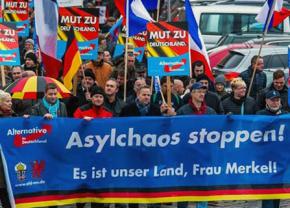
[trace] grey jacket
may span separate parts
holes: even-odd
[[[31,111],[31,115],[38,116],[43,116],[47,113],[49,113],[48,111],[43,104],[43,102],[41,101],[39,102],[35,105],[32,107]],[[66,107],[64,103],[60,102],[60,106],[57,113],[58,117],[67,117],[67,112]]]

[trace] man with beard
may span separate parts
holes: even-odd
[[[270,90],[272,91],[267,92],[265,96],[266,98],[265,100],[266,104],[266,108],[257,112],[257,115],[264,115],[275,116],[284,114],[288,113],[288,112],[282,109],[281,100],[281,96],[279,92],[274,90]],[[279,208],[280,200],[278,199],[274,200],[262,200],[262,208]]]

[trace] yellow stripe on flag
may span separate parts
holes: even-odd
[[[71,66],[69,70],[65,76],[63,77],[64,85],[67,89],[71,90],[73,86],[72,85],[72,80],[74,76],[77,72],[82,63],[81,56],[80,57],[80,53],[81,52],[77,51],[72,61]]]
[[[288,193],[286,194],[269,194],[239,195],[224,195],[202,196],[190,196],[170,197],[148,198],[89,198],[91,197],[83,198],[79,198],[59,200],[47,201],[39,202],[25,203],[17,204],[17,208],[43,207],[57,205],[65,205],[77,203],[87,203],[91,202],[102,203],[139,203],[143,204],[154,203],[159,203],[178,202],[187,201],[191,202],[202,201],[209,201],[232,200],[250,200],[273,199],[290,199],[290,194]]]

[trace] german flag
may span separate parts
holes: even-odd
[[[82,62],[79,50],[78,49],[77,41],[75,37],[73,26],[72,25],[68,34],[68,38],[66,48],[64,55],[62,59],[63,63],[63,81],[66,88],[70,90],[72,89],[72,80],[74,76],[77,72],[82,63]]]

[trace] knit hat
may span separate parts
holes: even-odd
[[[97,94],[99,94],[103,96],[104,98],[105,96],[104,90],[100,87],[96,86],[92,86],[90,90],[91,97],[92,96],[93,96]]]
[[[32,60],[35,64],[37,63],[37,59],[36,55],[32,52],[28,52],[25,56],[25,60],[28,58]]]
[[[34,45],[34,43],[33,39],[29,39],[31,38],[27,39],[26,38],[25,43],[29,43],[33,45]]]
[[[223,84],[225,86],[226,83],[224,75],[220,74],[222,75],[218,75],[215,80],[215,84]]]
[[[85,77],[91,77],[95,82],[96,78],[95,75],[92,71],[92,70],[88,68],[86,69],[85,69],[84,73]]]

